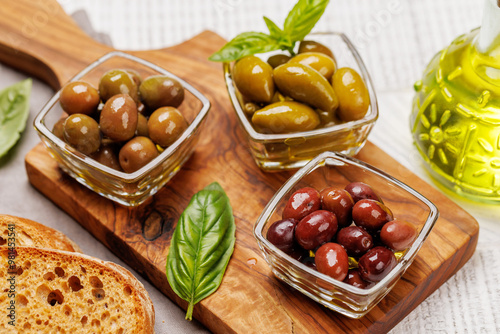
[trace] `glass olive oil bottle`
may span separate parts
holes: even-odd
[[[467,34],[459,36],[446,48],[438,53],[430,62],[424,72],[423,79],[415,83],[416,94],[413,101],[413,107],[410,122],[414,142],[432,176],[458,194],[477,200],[491,202],[500,202],[500,7],[496,0],[485,0],[485,9],[481,28],[476,29]]]

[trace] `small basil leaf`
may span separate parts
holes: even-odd
[[[177,295],[189,303],[185,319],[191,320],[194,305],[217,290],[222,280],[226,268],[234,249],[235,237],[235,227],[233,214],[228,197],[222,188],[218,183],[212,183],[204,189],[195,194],[182,214],[172,237],[166,267],[166,273],[170,286]]]
[[[32,80],[29,78],[6,88],[0,92],[0,157],[4,156],[15,144],[19,139],[21,134],[25,128],[29,113],[29,97],[31,92]]]
[[[246,32],[238,35],[234,38],[218,51],[209,57],[209,60],[221,62],[236,60],[248,55],[267,52],[280,49],[280,45],[277,39],[267,34],[256,32]]]
[[[283,32],[273,21],[268,18],[264,16],[263,18],[269,31],[271,36],[276,39],[278,40],[282,37],[283,33]]]
[[[324,12],[330,0],[299,0],[297,3],[289,13],[285,21],[283,30],[290,38],[292,42],[301,41],[313,28]]]

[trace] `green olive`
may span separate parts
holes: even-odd
[[[370,97],[366,86],[360,75],[354,69],[345,67],[337,70],[333,76],[332,81],[332,85],[338,96],[339,102],[339,107],[337,111],[337,115],[344,122],[362,119],[366,114],[369,108],[370,102]]]
[[[100,101],[100,97],[98,91],[93,86],[86,82],[82,81],[75,81],[67,84],[62,88],[59,101],[63,110],[67,112],[69,115],[78,113],[83,114],[90,115],[95,112]]]
[[[101,113],[99,122],[102,133],[109,138],[116,141],[126,141],[133,137],[137,128],[138,118],[138,113],[136,104],[130,96],[126,94],[118,94],[110,98],[105,104]]]
[[[290,60],[289,63],[298,63],[309,66],[316,70],[321,74],[330,82],[332,76],[336,69],[336,65],[333,59],[326,55],[321,53],[315,52],[308,52],[306,53],[302,53],[297,55]]]
[[[101,142],[101,137],[98,123],[90,117],[84,114],[74,114],[65,119],[63,126],[64,132],[63,132],[65,141],[80,152],[86,155],[89,155],[97,151]]]
[[[178,81],[170,77],[163,75],[155,75],[147,78],[143,81],[139,88],[141,96],[143,102],[149,110],[153,111],[161,107],[168,106],[177,107],[184,101],[184,88]]]
[[[269,103],[271,100],[275,90],[273,79],[273,70],[271,66],[263,61],[259,58],[254,56],[247,56],[237,61],[233,69],[233,79],[236,86],[241,93],[248,101],[255,102]]]
[[[253,115],[256,111],[260,109],[260,106],[257,104],[253,102],[247,102],[243,104],[242,108],[245,113],[249,115]]]
[[[338,99],[331,85],[319,72],[308,66],[297,63],[287,63],[274,69],[274,80],[278,88],[281,93],[292,98],[297,101],[305,103],[325,111],[334,111],[338,106]]]
[[[149,137],[148,127],[147,125],[148,121],[146,117],[142,114],[139,113],[138,116],[137,128],[135,134],[138,136],[142,136]]]
[[[341,122],[343,121],[339,120],[335,112],[328,112],[317,109],[316,112],[319,116],[321,125],[321,127],[329,127],[335,125],[343,123]]]
[[[138,87],[133,77],[127,70],[118,69],[114,69],[105,73],[101,78],[99,84],[99,93],[103,101],[107,101],[109,99],[113,96],[119,94],[126,94],[130,95],[135,102],[139,102],[138,91]]]
[[[288,62],[291,58],[290,56],[283,54],[276,54],[278,55],[274,55],[268,58],[267,62],[273,69],[279,66]]]
[[[91,158],[106,166],[116,170],[121,171],[122,169],[119,162],[116,145],[110,144],[102,144],[98,150],[98,151],[92,154]]]
[[[120,149],[119,156],[119,160],[121,168],[127,173],[131,173],[138,170],[147,164],[159,155],[159,153],[155,145],[148,137],[138,136],[133,138],[129,141]]]
[[[301,103],[288,101],[271,104],[255,112],[252,118],[252,122],[260,132],[271,133],[288,133],[312,130],[318,126],[320,122],[318,114],[311,108]]]
[[[174,107],[162,107],[153,112],[148,121],[148,128],[149,136],[153,142],[162,147],[167,147],[177,140],[186,129],[188,125],[182,114]]]
[[[276,90],[275,94],[274,94],[272,99],[271,102],[272,103],[287,101],[293,101],[293,99],[287,96],[285,96],[278,90]]]
[[[326,46],[318,42],[312,41],[301,41],[299,45],[298,53],[315,52],[322,53],[328,56],[334,60],[335,62],[335,58],[331,50]]]

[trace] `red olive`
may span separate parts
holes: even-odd
[[[320,196],[319,192],[315,189],[310,187],[305,187],[294,192],[289,199],[283,211],[282,218],[285,219],[291,218],[295,219],[300,220],[309,214],[319,209],[320,207]]]
[[[347,275],[349,267],[348,258],[347,254],[345,250],[341,245],[334,243],[325,243],[316,251],[315,255],[315,259],[316,267],[319,272],[327,275],[333,278],[338,280],[343,281]]]
[[[380,234],[380,238],[383,243],[388,247],[396,251],[400,251],[405,249],[409,247],[417,237],[417,231],[415,226],[405,221],[395,219],[387,223],[383,226]]]
[[[322,190],[320,194],[321,200],[322,209],[327,210],[332,212],[336,215],[339,227],[343,227],[348,226],[352,223],[352,210],[354,202],[350,194],[346,190],[330,187]]]
[[[273,223],[270,227],[267,232],[267,239],[278,248],[283,251],[287,253],[293,251],[294,239],[294,231],[297,224],[296,219],[289,219],[279,220]]]
[[[392,251],[385,247],[381,246],[378,246],[371,249],[364,255],[359,259],[358,264],[360,274],[363,279],[372,282],[378,282],[382,280],[397,264],[397,260],[395,256]]]
[[[362,279],[359,273],[359,269],[350,269],[347,275],[344,280],[345,283],[349,284],[362,289],[366,289],[369,288],[375,284],[368,282]]]
[[[363,199],[372,199],[381,202],[383,202],[380,196],[368,185],[364,183],[360,182],[352,182],[345,187],[345,190],[350,193],[355,203]]]
[[[352,215],[354,222],[356,225],[365,229],[370,232],[375,232],[381,229],[386,222],[394,220],[391,210],[386,206],[382,203],[374,200],[368,199],[364,199],[357,202],[354,206],[352,211]]]
[[[337,235],[337,242],[343,246],[346,250],[349,255],[354,257],[358,257],[366,253],[369,249],[373,247],[373,239],[371,235],[365,230],[357,226],[349,226],[340,230]]]
[[[312,250],[324,243],[330,241],[337,231],[338,226],[336,217],[332,212],[324,210],[317,210],[303,218],[297,225],[295,231],[295,238],[301,247],[307,250]]]

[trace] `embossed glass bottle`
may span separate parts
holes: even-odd
[[[446,48],[438,53],[430,62],[424,72],[423,79],[415,83],[416,94],[413,101],[413,108],[410,121],[413,138],[416,146],[426,163],[427,168],[436,179],[459,194],[476,200],[500,202],[500,7],[496,0],[485,0],[485,10],[483,16],[483,23],[481,27],[457,38]]]

